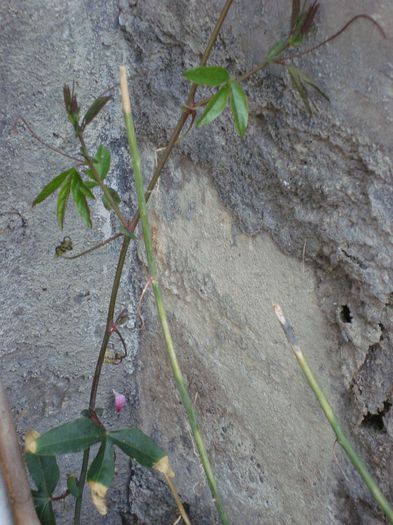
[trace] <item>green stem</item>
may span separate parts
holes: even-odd
[[[390,523],[393,524],[393,508],[382,493],[380,489],[375,481],[368,471],[366,466],[362,460],[355,451],[350,442],[345,435],[337,418],[325,395],[320,387],[314,374],[309,366],[299,345],[293,329],[286,319],[282,311],[280,306],[276,304],[273,307],[285,335],[308,382],[319,402],[322,409],[336,436],[338,442],[344,450],[356,470],[365,483],[369,491],[385,514]]]
[[[109,339],[108,334],[109,321],[113,322],[115,304],[126,254],[129,246],[130,238],[124,237],[111,294],[110,303],[108,310],[107,323],[96,365],[91,391],[89,409],[95,410],[95,402],[102,368]],[[188,110],[184,110],[181,115],[177,124],[171,135],[170,140],[156,168],[148,185],[145,197],[147,202],[150,197],[152,192],[158,181],[164,167],[178,140],[189,115]],[[200,63],[201,66],[206,64],[210,55],[228,12],[234,0],[226,0],[218,19],[212,32]],[[84,452],[82,465],[79,479],[80,497],[76,500],[74,516],[74,525],[80,525],[80,519],[83,493],[87,472],[89,456],[89,448]],[[130,233],[134,232],[139,221],[139,209],[134,215],[127,228]],[[187,104],[190,105],[193,100],[197,89],[197,85],[192,85],[187,98]]]
[[[144,183],[141,168],[141,164],[129,99],[125,67],[120,67],[120,83],[123,105],[123,111],[128,138],[129,147],[131,156],[136,188],[140,218],[142,226],[147,261],[152,281],[152,287],[156,303],[157,310],[161,325],[168,355],[179,394],[187,415],[190,426],[206,476],[210,490],[222,523],[226,525],[229,523],[218,492],[217,484],[200,430],[195,410],[179,365],[170,330],[165,309],[163,302],[152,238],[144,190]]]

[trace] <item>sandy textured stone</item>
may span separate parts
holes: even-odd
[[[390,0],[324,1],[318,21],[318,36],[326,38],[361,10],[381,22],[389,38],[383,41],[373,26],[362,19],[334,43],[297,63],[320,84],[332,102],[317,101],[320,112],[308,117],[283,68],[271,67],[245,85],[250,101],[250,125],[245,140],[238,140],[228,113],[208,128],[193,131],[181,142],[150,205],[165,295],[176,340],[233,524],[264,523],[376,524],[383,522],[367,493],[339,452],[332,453],[334,439],[303,380],[271,310],[271,302],[280,300],[328,394],[386,493],[393,500],[392,443],[392,251],[392,60],[393,8]],[[1,378],[7,388],[20,434],[33,427],[40,431],[79,414],[87,403],[92,371],[105,324],[106,309],[118,248],[117,244],[72,263],[53,259],[54,249],[64,235],[72,236],[76,252],[111,234],[116,224],[98,202],[93,209],[96,230],[86,233],[73,211],[67,216],[64,234],[55,229],[54,201],[31,209],[31,201],[49,179],[69,164],[37,143],[14,121],[23,114],[42,138],[71,153],[77,150],[63,115],[61,87],[76,78],[82,107],[117,81],[118,64],[124,61],[130,73],[133,104],[146,174],[153,170],[155,150],[165,145],[187,91],[181,72],[197,64],[222,2],[173,0],[36,2],[15,1],[1,3],[0,68],[0,147],[2,156],[0,233],[2,316]],[[144,304],[145,330],[137,335],[132,330],[135,308],[147,276],[138,259],[144,260],[141,242],[129,257],[118,308],[128,305],[132,317],[124,332],[130,352],[125,367],[106,367],[98,400],[113,427],[137,424],[157,438],[170,454],[181,494],[190,505],[193,523],[210,524],[216,520],[170,376],[151,299]],[[234,76],[259,62],[273,42],[287,31],[290,0],[235,2],[210,62],[226,66]],[[163,480],[128,463],[118,454],[119,472],[109,496],[109,524],[158,524],[175,522],[176,512]],[[115,100],[88,134],[94,148],[102,140],[112,151],[111,183],[123,194],[125,212],[135,208],[119,102]],[[112,411],[112,388],[127,394],[129,403],[118,419]],[[63,472],[77,472],[78,459],[66,458]],[[72,503],[67,503],[59,523],[71,523]],[[99,518],[86,509],[85,523],[100,523]]]

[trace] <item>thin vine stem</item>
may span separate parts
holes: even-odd
[[[81,158],[76,157],[68,154],[59,149],[43,140],[34,130],[30,124],[21,116],[16,119],[14,126],[20,121],[28,130],[34,139],[41,144],[50,150],[64,157],[74,161],[78,164],[83,164],[84,160]]]
[[[108,311],[106,327],[97,361],[92,383],[89,407],[91,411],[94,410],[101,372],[110,336],[109,332],[112,321],[113,323],[115,305],[124,263],[131,239],[125,236],[124,237],[112,289]],[[162,171],[177,142],[189,115],[189,109],[184,109],[171,135],[169,142],[158,163],[149,182],[145,196],[146,201],[148,201],[158,181]],[[226,0],[211,34],[200,63],[201,66],[206,65],[223,24],[234,0]],[[83,491],[85,485],[88,465],[89,461],[89,449],[84,451],[82,464],[79,481],[80,496],[76,499],[74,515],[74,525],[80,525]],[[128,232],[133,233],[139,221],[139,211],[137,211],[128,225]],[[197,85],[192,85],[187,98],[187,105],[191,105],[194,99],[197,88]]]
[[[282,61],[282,63],[286,63],[293,60],[293,59],[297,59],[307,55],[315,51],[321,47],[329,43],[334,40],[347,30],[350,25],[359,19],[363,19],[367,20],[373,24],[378,30],[383,38],[386,38],[386,34],[380,24],[370,16],[365,14],[359,14],[350,19],[342,28],[332,35],[323,41],[303,51],[289,56]]]
[[[117,233],[93,246],[92,247],[77,254],[72,256],[68,256],[64,255],[61,256],[63,259],[74,260],[90,253],[110,243],[115,240],[124,235],[122,232],[117,232]]]

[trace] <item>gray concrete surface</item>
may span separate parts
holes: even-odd
[[[332,102],[318,102],[319,113],[308,117],[282,68],[270,68],[245,85],[250,99],[250,126],[245,140],[237,139],[228,114],[207,129],[193,130],[181,144],[170,162],[150,206],[165,295],[177,345],[198,410],[225,501],[234,524],[379,524],[384,520],[339,450],[333,450],[334,440],[287,347],[270,308],[273,301],[280,301],[296,328],[302,344],[338,412],[386,494],[393,500],[392,441],[393,437],[391,315],[393,287],[391,225],[392,144],[392,62],[393,7],[390,1],[324,1],[318,21],[319,36],[326,38],[354,14],[366,11],[382,24],[389,38],[382,40],[374,28],[362,20],[332,44],[297,62],[320,83]],[[80,102],[86,107],[95,96],[117,82],[117,66],[124,61],[130,72],[136,121],[146,174],[154,168],[156,150],[165,145],[188,88],[180,73],[197,63],[220,8],[214,2],[146,1],[17,2],[1,3],[0,126],[2,164],[0,230],[2,314],[1,378],[7,387],[20,435],[32,427],[42,431],[79,413],[87,404],[93,366],[102,334],[118,246],[114,244],[73,263],[53,258],[54,248],[65,234],[72,236],[76,252],[109,235],[116,223],[98,203],[94,208],[94,230],[86,233],[73,210],[68,214],[64,234],[56,228],[54,201],[31,209],[31,201],[49,178],[67,166],[64,160],[35,142],[15,121],[22,114],[44,139],[70,152],[76,151],[62,108],[62,84],[77,79]],[[127,263],[118,309],[129,307],[132,318],[124,331],[130,354],[124,367],[105,367],[99,401],[111,426],[138,424],[167,447],[175,467],[180,492],[189,506],[193,524],[214,524],[216,519],[169,372],[150,296],[144,303],[145,330],[132,331],[137,301],[147,279],[142,244],[138,242]],[[260,61],[275,37],[286,33],[290,1],[244,1],[235,2],[211,60],[237,75]],[[174,505],[161,479],[118,457],[118,471],[110,497],[110,516],[102,521],[86,503],[83,523],[164,524],[176,521]],[[101,141],[112,149],[113,163],[110,180],[124,196],[124,211],[135,209],[118,98],[101,119],[91,128],[89,139],[94,147]],[[111,388],[127,393],[128,407],[118,418],[113,414]],[[72,503],[59,506],[59,523],[71,523]],[[78,458],[66,457],[62,472],[77,472]]]

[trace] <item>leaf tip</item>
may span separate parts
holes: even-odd
[[[166,475],[171,478],[175,478],[175,474],[171,467],[170,463],[169,458],[168,456],[164,456],[158,461],[153,465],[153,468],[159,472],[160,472]]]
[[[34,430],[30,430],[32,431],[27,432],[25,439],[25,452],[36,454],[38,446],[37,445],[37,440],[40,436],[40,433]]]
[[[103,516],[107,515],[108,510],[105,497],[108,490],[108,487],[107,487],[101,483],[94,481],[89,481],[88,484],[90,488],[91,492],[92,501],[98,512]]]

